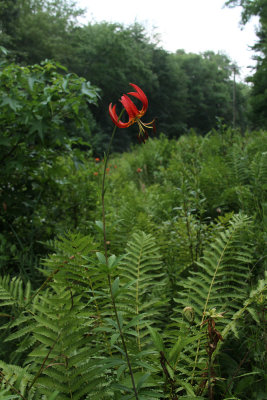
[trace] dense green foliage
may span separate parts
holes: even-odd
[[[63,196],[67,208],[73,210],[72,219],[69,223],[69,229],[78,224],[75,216],[77,204],[81,199],[75,198],[66,187],[72,185],[74,194],[75,180],[79,174],[77,165],[84,156],[79,152],[71,149],[78,146],[90,149],[89,141],[94,123],[92,115],[88,107],[91,103],[96,104],[98,92],[89,82],[72,74],[63,75],[57,72],[58,65],[52,62],[47,62],[29,67],[22,67],[2,61],[0,68],[0,84],[1,108],[0,123],[1,127],[0,148],[0,202],[1,206],[0,223],[1,251],[2,255],[0,263],[4,270],[9,269],[10,261],[15,272],[17,262],[27,275],[34,273],[32,267],[42,248],[40,242],[50,238],[60,231],[60,222],[63,210],[57,203],[58,197]],[[73,165],[66,166],[63,161],[63,156],[71,158]],[[90,207],[94,209],[94,197],[92,195]],[[90,184],[86,185],[85,191],[90,193]],[[69,169],[68,184],[66,178],[66,168]]]
[[[204,138],[193,133],[171,141],[164,136],[135,147],[131,152],[111,158],[108,167],[106,181],[106,237],[108,249],[108,262],[106,266],[102,241],[101,205],[95,197],[101,182],[103,163],[97,160],[83,159],[75,185],[76,196],[81,199],[77,211],[83,216],[76,227],[72,225],[72,231],[47,244],[53,249],[40,268],[45,279],[35,290],[21,268],[20,276],[2,274],[0,286],[1,312],[1,360],[2,398],[51,399],[130,399],[135,397],[121,339],[121,333],[127,347],[139,399],[211,399],[215,398],[249,400],[263,398],[266,388],[264,341],[266,337],[264,312],[266,288],[264,273],[266,266],[266,191],[267,163],[266,132],[255,132],[244,136],[223,127]],[[65,199],[59,198],[56,203],[64,209],[64,218],[61,222],[62,231],[68,231],[73,214],[71,209],[66,208]],[[65,173],[65,194],[70,188],[68,183],[72,178],[72,157],[61,159]],[[88,199],[84,198],[84,178],[91,189],[87,196],[95,198],[94,214],[83,214],[83,207],[87,208]],[[114,313],[113,301],[116,305],[117,317]]]
[[[65,61],[66,54],[68,54],[69,48],[68,42],[70,33],[76,22],[78,16],[82,14],[82,10],[77,9],[74,2],[66,0],[0,0],[0,30],[1,44],[13,52],[17,61],[26,63],[33,64],[43,61],[47,58],[59,61]]]

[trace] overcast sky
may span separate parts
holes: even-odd
[[[257,23],[257,19],[255,18],[241,30],[239,22],[240,22],[241,9],[239,7],[231,9],[223,7],[225,0],[141,0],[132,1],[122,0],[76,0],[79,6],[87,9],[86,19],[81,22],[98,22],[102,21],[123,23],[127,26],[137,21],[145,26],[149,33],[155,26],[155,30],[161,39],[161,46],[168,51],[174,52],[178,49],[183,49],[187,52],[201,53],[207,50],[212,50],[216,52],[222,52],[229,56],[232,61],[236,62],[241,69],[242,78],[248,75],[250,71],[249,66],[255,64],[252,60],[253,52],[248,47],[253,45],[256,39],[255,30]]]

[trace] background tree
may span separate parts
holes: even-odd
[[[183,51],[179,50],[172,56],[175,61],[180,67],[184,73],[187,79],[187,102],[188,110],[187,117],[185,122],[187,127],[195,128],[199,132],[203,134],[211,130],[216,124],[216,119],[221,118],[228,124],[232,124],[232,103],[233,83],[231,77],[232,73],[231,66],[231,61],[225,54],[216,54],[211,51],[198,55],[191,53],[187,54]],[[243,97],[238,84],[237,89],[240,101]],[[237,104],[239,121],[240,123],[241,112],[238,101]]]
[[[254,74],[247,80],[252,83],[251,98],[251,105],[252,109],[251,118],[255,127],[267,127],[267,0],[230,0],[225,3],[230,7],[242,6],[242,23],[246,24],[252,16],[259,16],[259,25],[256,32],[259,41],[251,48],[258,54],[254,57],[257,61]]]
[[[160,131],[165,132],[168,137],[178,137],[181,133],[186,131],[187,129],[186,121],[188,113],[188,93],[187,76],[178,63],[176,63],[173,57],[163,49],[157,48],[153,50],[153,72],[157,79],[156,91],[149,90],[149,95],[151,108],[155,113],[157,124],[157,129]]]
[[[59,61],[66,65],[67,58],[70,57],[70,47],[68,43],[70,32],[77,21],[77,17],[83,14],[83,10],[77,8],[75,1],[61,0],[56,1],[52,0],[0,0],[0,37],[2,44],[12,51],[15,57],[16,61],[31,64],[37,63],[48,58]]]
[[[104,138],[108,136],[112,128],[107,110],[110,102],[116,103],[120,96],[122,91],[128,92],[129,86],[129,82],[137,83],[146,93],[150,92],[153,93],[157,86],[157,75],[153,71],[153,56],[155,45],[151,43],[147,35],[143,26],[135,24],[127,28],[120,24],[115,23],[111,24],[104,22],[75,28],[72,35],[72,46],[74,50],[74,54],[69,65],[70,70],[86,78],[101,89],[101,101],[98,108],[94,110],[95,117],[99,124],[102,134],[101,141],[108,141]],[[117,150],[122,150],[128,147],[136,133],[134,129],[129,129],[123,133],[123,141],[115,141],[115,146]]]
[[[97,135],[103,143],[105,135],[109,135],[111,128],[107,111],[108,103],[118,101],[121,91],[127,92],[129,81],[136,82],[145,92],[150,100],[148,119],[156,118],[159,131],[163,131],[168,137],[178,137],[192,127],[202,134],[208,133],[214,126],[218,118],[223,118],[226,124],[232,124],[233,116],[233,85],[231,61],[226,55],[209,52],[200,55],[194,54],[187,54],[181,49],[174,54],[166,52],[150,39],[141,25],[135,24],[127,28],[119,24],[98,23],[75,28],[72,36],[75,53],[69,66],[70,69],[83,76],[101,89],[101,101],[99,107],[93,111],[103,136]],[[239,127],[245,116],[246,102],[241,85],[236,84],[236,122]],[[121,150],[128,148],[130,143],[135,140],[136,132],[134,127],[124,132],[123,141],[115,142],[115,150]],[[118,82],[121,89],[118,92]]]
[[[19,0],[0,0],[0,34],[1,44],[6,47],[10,47],[12,46],[12,42],[14,29],[18,20],[19,12]]]
[[[46,59],[53,59],[66,66],[69,71],[83,77],[101,89],[101,100],[98,107],[91,108],[97,125],[91,142],[97,155],[102,154],[112,129],[107,109],[110,102],[117,102],[122,92],[128,92],[130,81],[139,84],[151,100],[147,116],[148,120],[156,118],[158,132],[162,131],[169,137],[177,137],[193,128],[203,135],[214,127],[218,118],[222,118],[226,124],[232,124],[233,116],[233,85],[231,61],[227,56],[210,52],[202,54],[187,54],[182,50],[178,50],[175,54],[169,53],[160,47],[156,36],[149,35],[143,26],[136,23],[128,27],[117,23],[89,23],[85,25],[77,24],[77,16],[82,15],[82,10],[78,10],[74,3],[64,0],[56,2],[51,0],[17,0],[9,4],[10,10],[4,1],[0,0],[0,17],[1,29],[0,38],[18,61],[24,65],[38,63]],[[237,83],[236,88],[236,126],[246,129],[246,100],[244,89]],[[136,129],[132,127],[123,132],[122,139],[115,139],[114,150],[121,151],[128,149],[132,142],[136,142]]]

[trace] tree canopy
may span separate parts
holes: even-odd
[[[146,32],[145,28],[137,23],[130,26],[108,22],[80,24],[76,17],[83,15],[83,10],[78,9],[75,3],[65,0],[56,1],[50,0],[0,0],[0,34],[1,44],[8,49],[9,58],[22,65],[30,65],[51,59],[65,66],[69,73],[75,73],[99,88],[101,98],[98,107],[90,106],[97,125],[97,135],[93,135],[91,141],[97,152],[102,152],[112,129],[107,110],[110,102],[114,103],[118,101],[122,93],[127,92],[129,82],[137,83],[149,97],[148,120],[156,119],[158,132],[163,131],[168,137],[177,137],[193,128],[202,135],[208,132],[216,125],[218,120],[222,120],[227,124],[232,124],[234,112],[236,125],[244,130],[249,126],[247,101],[249,96],[249,86],[233,82],[233,69],[232,62],[225,54],[215,53],[210,51],[202,54],[187,53],[181,49],[172,54],[160,47],[158,41]],[[259,93],[264,74],[259,73],[255,78],[251,103],[255,102],[253,109],[254,115],[261,114],[264,121],[264,93]],[[136,133],[133,127],[123,133],[123,139],[114,143],[114,150],[126,150],[135,139]],[[235,89],[235,103],[233,108],[233,89]],[[264,64],[263,59],[258,63]]]
[[[66,0],[0,0],[0,24],[1,40],[2,44],[12,51],[17,61],[29,64],[37,63],[48,58],[65,63],[65,55],[68,54],[69,47],[68,42],[70,33],[77,21],[77,17],[83,14],[83,10],[77,8],[75,2]]]
[[[251,118],[255,127],[267,127],[267,0],[230,0],[225,3],[230,7],[242,6],[242,23],[246,24],[252,16],[259,16],[259,25],[256,32],[258,39],[257,43],[252,47],[256,54],[255,58],[257,62],[254,74],[248,79],[252,84],[251,98],[250,96],[252,111]]]

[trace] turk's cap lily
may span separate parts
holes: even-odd
[[[139,127],[139,131],[138,138],[140,142],[140,136],[145,142],[144,135],[147,140],[148,135],[145,128],[153,128],[154,133],[155,130],[154,120],[148,123],[145,123],[141,121],[142,116],[146,113],[148,106],[148,100],[145,94],[136,84],[130,83],[130,85],[136,90],[133,92],[128,92],[127,94],[123,94],[120,100],[123,106],[129,117],[128,122],[122,122],[119,118],[116,112],[116,105],[112,105],[110,102],[109,109],[109,113],[112,120],[114,124],[120,128],[126,128],[130,126],[135,123],[137,123]],[[134,102],[130,99],[129,95],[134,97],[141,101],[142,105],[142,109],[138,109]]]

